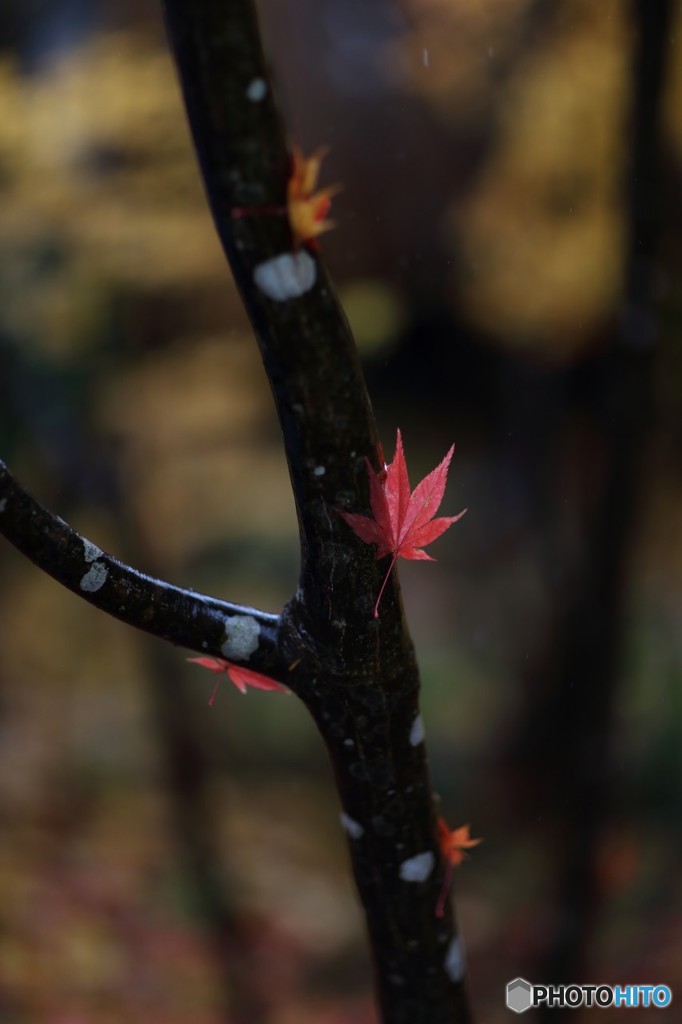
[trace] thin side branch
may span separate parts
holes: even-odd
[[[78,596],[122,621],[157,637],[202,653],[221,657],[290,683],[287,670],[278,651],[279,616],[205,596],[148,576],[105,553],[36,501],[17,481],[4,463],[0,460],[0,532],[36,565]]]

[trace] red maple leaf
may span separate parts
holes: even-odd
[[[187,661],[208,669],[219,676],[226,675],[242,694],[246,694],[248,686],[256,689],[272,691],[289,692],[285,687],[266,676],[252,670],[234,664],[222,658],[207,657],[188,658]],[[213,706],[222,679],[220,677],[217,681],[209,702],[209,706]]]
[[[473,840],[470,836],[470,828],[468,824],[453,830],[449,829],[448,825],[442,817],[438,817],[437,822],[438,835],[441,852],[446,862],[446,870],[444,876],[443,884],[436,908],[436,916],[443,917],[445,903],[449,892],[452,878],[452,869],[462,863],[466,855],[464,851],[477,846],[483,841],[479,838]]]
[[[443,499],[449,466],[454,450],[454,444],[449,450],[442,462],[417,485],[411,493],[401,435],[398,428],[394,459],[378,474],[367,460],[372,517],[354,513],[340,512],[344,519],[364,542],[377,544],[376,558],[380,559],[390,554],[392,558],[374,609],[374,617],[378,618],[378,608],[386,583],[397,558],[421,560],[435,560],[422,549],[432,542],[465,514],[466,508],[456,516],[433,518]]]

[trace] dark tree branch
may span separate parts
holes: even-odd
[[[377,434],[352,335],[317,254],[304,249],[295,252],[286,215],[260,214],[257,208],[284,209],[290,159],[260,43],[253,0],[235,0],[228,6],[218,0],[165,0],[164,9],[194,139],[215,223],[255,332],[280,416],[301,531],[305,600],[329,606],[329,581],[338,572],[340,556],[352,554],[358,595],[365,595],[371,610],[371,594],[380,576],[369,548],[357,543],[334,510],[340,506],[358,508],[366,503],[365,455],[376,458]],[[311,286],[286,300],[271,299],[255,281],[270,260],[278,260],[283,275],[300,273]],[[363,608],[359,617],[364,631],[368,620]],[[253,216],[241,215],[251,207]]]
[[[257,211],[283,207],[290,161],[260,42],[253,0],[164,0],[166,19],[195,143],[216,225],[259,343],[280,418],[299,521],[302,549],[301,586],[283,613],[280,639],[286,662],[295,665],[296,690],[307,705],[327,745],[337,780],[354,872],[372,942],[379,999],[385,1024],[447,1024],[469,1021],[463,952],[449,907],[442,920],[434,914],[443,877],[427,761],[418,710],[419,676],[401,607],[396,573],[384,596],[380,621],[371,617],[385,565],[377,566],[373,549],[356,538],[337,513],[340,508],[364,511],[368,503],[365,456],[377,463],[377,433],[351,333],[316,253],[294,249],[286,217]]]
[[[289,682],[287,667],[282,661],[278,645],[279,617],[196,593],[150,577],[108,555],[38,503],[14,478],[4,463],[0,460],[0,532],[36,565],[74,593],[105,612],[150,634],[202,653],[219,656]]]
[[[258,340],[280,417],[300,528],[302,559],[300,586],[280,618],[193,594],[146,577],[100,552],[27,496],[3,466],[0,471],[0,529],[31,559],[77,594],[122,620],[178,644],[225,657],[285,681],[306,704],[327,745],[337,781],[354,874],[367,919],[384,1024],[468,1024],[464,955],[450,905],[440,919],[435,915],[444,875],[418,701],[420,681],[394,572],[385,592],[379,621],[371,616],[385,567],[340,518],[338,509],[368,510],[367,456],[378,466],[377,433],[351,333],[316,253],[293,247],[287,216],[263,211],[283,208],[290,161],[263,55],[253,0],[164,0],[166,20],[215,223]]]

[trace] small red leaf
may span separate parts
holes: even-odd
[[[242,694],[246,693],[248,687],[263,690],[272,691],[289,692],[285,687],[270,678],[250,669],[239,666],[221,658],[205,656],[207,657],[187,658],[188,662],[197,664],[219,675],[227,675],[235,686]],[[213,705],[221,679],[219,679],[208,704]]]
[[[186,659],[189,663],[195,663],[212,671],[215,673],[222,673],[226,671],[227,662],[225,660],[218,658],[206,656]]]
[[[367,461],[372,516],[340,512],[346,522],[364,542],[377,544],[377,560],[389,555],[393,556],[374,608],[374,618],[378,617],[378,606],[389,575],[397,558],[416,560],[435,560],[422,549],[433,541],[465,514],[466,509],[453,517],[433,518],[443,500],[449,466],[454,450],[452,446],[441,463],[424,478],[411,494],[401,434],[398,429],[393,462],[377,473]]]
[[[470,828],[468,824],[451,831],[442,817],[438,817],[437,822],[438,835],[441,852],[446,862],[446,869],[444,875],[443,883],[436,907],[436,916],[442,918],[452,879],[452,869],[462,863],[466,855],[464,851],[477,846],[483,841],[479,838],[475,839],[470,839]]]
[[[470,826],[467,824],[451,831],[443,818],[439,816],[437,823],[440,845],[443,856],[455,866],[459,866],[465,858],[465,850],[478,846],[483,841],[480,837],[473,840],[470,836]]]
[[[227,663],[227,673],[233,683],[242,693],[246,693],[247,687],[268,691],[277,691],[285,693],[289,692],[287,688],[272,679],[250,669]]]

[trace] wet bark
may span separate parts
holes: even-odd
[[[450,905],[441,918],[435,915],[445,869],[439,847],[428,764],[419,715],[419,675],[394,573],[385,591],[378,620],[371,614],[387,564],[375,561],[373,548],[359,540],[341,518],[338,510],[369,511],[366,458],[379,468],[377,432],[351,332],[316,251],[294,247],[284,206],[290,159],[261,45],[253,0],[165,0],[165,15],[196,148],[216,226],[256,336],[280,419],[300,528],[301,572],[298,590],[279,617],[223,602],[148,577],[99,550],[29,496],[4,465],[0,465],[0,530],[41,568],[103,610],[164,639],[253,668],[284,682],[306,704],[325,742],[334,769],[353,870],[365,914],[375,969],[377,996],[384,1024],[463,1024],[471,1020],[465,984],[465,958]],[[258,283],[274,258],[289,276],[285,295],[272,295]]]

